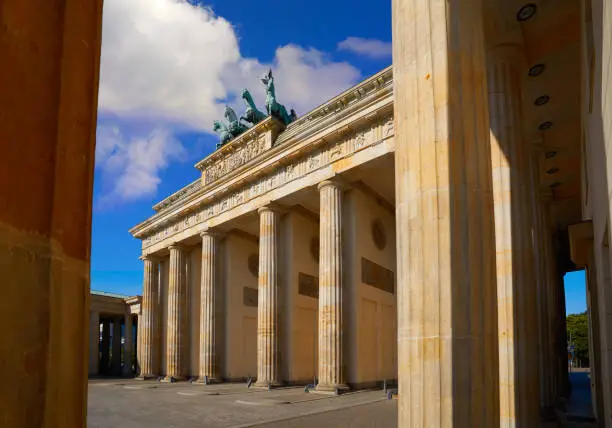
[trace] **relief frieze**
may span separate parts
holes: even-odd
[[[242,188],[224,195],[215,201],[199,208],[185,217],[178,219],[172,219],[172,224],[165,224],[162,229],[143,239],[143,248],[148,247],[166,238],[207,220],[264,194],[295,179],[300,178],[345,156],[349,156],[364,148],[374,145],[393,135],[393,117],[387,117],[348,135],[336,141],[326,143],[292,162],[290,165],[279,166],[265,177],[259,178]],[[255,156],[254,152],[248,156]]]

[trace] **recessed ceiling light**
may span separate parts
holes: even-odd
[[[537,106],[541,106],[549,102],[550,98],[548,95],[544,95],[539,97],[533,103]]]
[[[552,168],[551,168],[546,171],[548,173],[546,174],[551,174],[551,175],[556,173],[560,170],[558,169],[560,168],[554,167]]]
[[[555,188],[560,186],[562,184],[558,182],[553,182],[550,186],[551,188]]]
[[[547,151],[545,154],[545,158],[548,159],[550,159],[556,156],[557,154],[557,152],[555,151]]]
[[[532,18],[535,13],[536,13],[537,7],[535,4],[531,3],[524,5],[518,12],[516,16],[517,20],[521,22],[529,19]]]
[[[546,68],[547,67],[543,64],[536,64],[530,68],[528,74],[530,75],[528,76],[534,77],[538,76],[543,73]]]
[[[538,127],[539,130],[541,131],[545,131],[551,128],[553,124],[552,122],[548,121],[541,123]]]

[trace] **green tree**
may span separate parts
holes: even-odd
[[[579,362],[580,366],[585,367],[589,366],[588,328],[588,320],[586,310],[584,313],[568,315],[566,319],[567,333],[567,339],[569,343],[570,339],[574,347],[574,357],[577,363]]]

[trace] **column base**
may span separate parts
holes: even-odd
[[[349,386],[345,384],[318,384],[315,388],[308,391],[310,392],[331,395],[339,395],[350,390]]]
[[[221,382],[218,379],[209,377],[199,377],[197,380],[193,381],[194,384],[207,385],[217,384]]]
[[[159,382],[164,383],[173,383],[186,380],[182,377],[170,376],[166,376]]]
[[[139,375],[134,378],[136,380],[155,380],[159,378],[159,376],[150,374],[145,374],[147,375]]]
[[[263,382],[261,382],[257,381],[256,383],[251,386],[251,388],[258,389],[270,390],[276,388],[281,387],[284,385],[282,383],[278,382],[273,382],[271,383],[267,381]]]

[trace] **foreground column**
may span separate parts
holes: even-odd
[[[98,375],[99,356],[100,336],[100,324],[99,313],[96,311],[90,311],[90,337],[89,360],[89,375]]]
[[[340,183],[332,181],[324,181],[317,186],[320,193],[320,246],[319,269],[319,334],[318,383],[317,390],[335,392],[349,387],[345,384],[343,365],[342,278],[342,200],[343,189]]]
[[[278,330],[278,262],[279,228],[280,213],[276,208],[269,206],[259,208],[260,221],[259,254],[258,306],[257,368],[258,372],[255,387],[269,387],[279,385]]]
[[[166,375],[164,379],[165,382],[171,382],[184,379],[184,369],[183,365],[184,355],[184,347],[187,340],[184,330],[186,322],[186,288],[185,253],[184,249],[181,245],[175,244],[169,247],[170,255],[169,278],[168,305],[167,345],[166,354]]]
[[[539,422],[538,331],[537,306],[537,282],[533,267],[531,197],[529,153],[526,149],[522,136],[521,109],[520,68],[523,63],[521,50],[518,46],[504,45],[487,50],[487,65],[491,134],[491,152],[495,221],[499,351],[500,401],[500,427],[537,426]]]
[[[481,1],[413,0],[393,0],[393,53],[396,143],[395,164],[398,279],[398,328],[399,394],[398,422],[400,427],[499,427],[498,364],[494,230],[485,63],[482,28]]]
[[[217,247],[217,233],[210,231],[206,231],[201,234],[202,240],[201,294],[200,329],[200,363],[199,382],[207,383],[213,383],[217,380],[216,357],[215,318],[215,307]]]
[[[159,329],[160,310],[159,303],[159,265],[157,260],[150,256],[143,256],[142,259],[144,263],[144,272],[142,306],[142,313],[140,317],[138,326],[139,332],[138,360],[140,371],[139,378],[144,379],[151,378],[159,376],[160,372],[159,360],[160,354]]]
[[[59,0],[7,1],[0,2],[0,60],[2,71],[0,90],[0,141],[3,149],[0,158],[0,261],[2,299],[0,314],[0,370],[4,378],[0,388],[0,425],[13,428],[59,427],[69,428],[86,426],[89,346],[91,224],[102,14],[102,1]],[[27,302],[28,316],[24,316],[23,302]],[[18,183],[14,177],[24,177]]]

